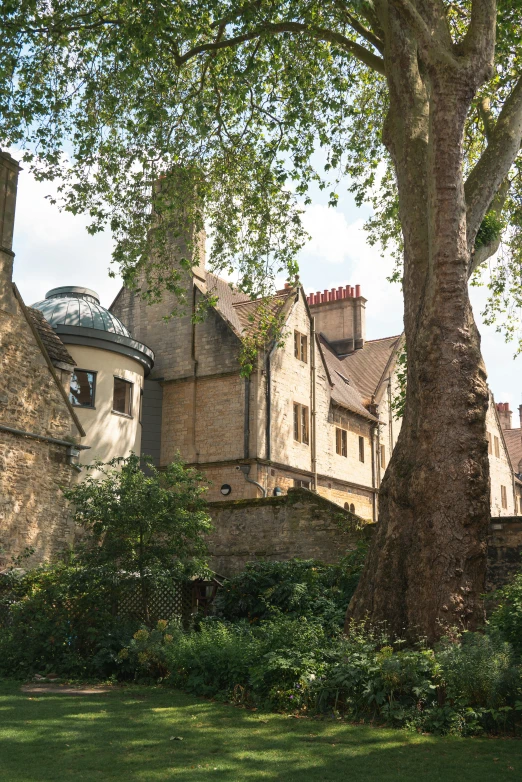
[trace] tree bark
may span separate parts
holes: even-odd
[[[388,20],[390,34],[385,55],[390,93],[390,109],[383,137],[393,158],[398,182],[404,241],[404,267],[405,333],[408,357],[407,376],[407,402],[402,428],[380,490],[379,520],[365,568],[347,613],[347,632],[352,619],[385,622],[392,635],[412,640],[421,636],[434,641],[452,627],[475,629],[484,619],[481,596],[485,589],[487,535],[490,503],[489,470],[485,423],[488,401],[486,374],[480,351],[480,338],[474,322],[468,294],[469,252],[463,174],[463,135],[465,119],[481,77],[477,70],[454,67],[446,62],[420,62],[415,42],[399,17]]]

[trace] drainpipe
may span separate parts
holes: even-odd
[[[271,459],[271,353],[269,353],[267,357],[266,366],[266,458],[269,463]]]
[[[192,449],[193,453],[191,461],[195,462],[199,462],[199,453],[196,447],[196,422],[197,390],[197,378],[198,362],[196,358],[196,323],[195,319],[196,303],[196,287],[192,281],[193,290],[192,291],[192,323],[191,346],[191,357],[193,365],[193,379],[192,400],[193,412],[191,426],[191,431]]]
[[[267,496],[266,489],[259,483],[249,477],[249,474],[251,469],[251,465],[246,464],[238,465],[236,469],[244,474],[246,481],[251,483],[257,486],[262,492],[263,499]]]
[[[371,456],[372,478],[372,488],[376,489],[376,467],[375,460],[376,456],[375,451],[375,430],[378,424],[371,423],[370,426],[371,448]],[[374,491],[372,494],[372,519],[375,523],[377,516],[377,509],[376,505],[377,501],[377,496]]]
[[[388,404],[389,426],[389,431],[390,449],[389,447],[390,458],[393,451],[393,423],[392,400],[391,377],[388,377],[388,384],[387,388]]]
[[[82,468],[71,460],[80,455],[74,451],[88,450],[92,447],[73,443],[68,441],[50,437],[45,435],[40,435],[1,424],[0,425],[0,430],[14,435],[26,437],[38,441],[46,442],[62,446],[67,448],[67,458],[68,462],[77,472],[81,472]]]
[[[313,491],[317,492],[317,456],[316,433],[316,375],[315,326],[315,319],[313,316],[311,320],[310,340],[311,338],[310,351],[311,375],[311,466],[311,470],[313,474]]]
[[[250,432],[249,428],[250,422],[250,378],[245,376],[245,387],[244,410],[244,458],[249,459],[249,436]]]

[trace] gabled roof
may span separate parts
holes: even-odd
[[[67,350],[64,344],[40,311],[29,306],[27,310],[32,321],[44,345],[49,357],[54,364],[58,362],[74,366],[77,364]]]
[[[260,299],[251,299],[248,295],[238,291],[228,282],[205,270],[205,283],[194,277],[194,283],[202,293],[217,298],[214,308],[230,326],[240,339],[248,335],[252,330],[256,322],[256,316],[264,300]],[[290,288],[283,291],[279,291],[268,299],[268,306],[272,313],[276,312],[279,307],[283,305],[291,294],[295,294],[295,289]]]
[[[504,429],[503,434],[506,444],[512,468],[515,473],[522,473],[522,429],[518,428],[519,429]]]
[[[344,365],[344,361],[340,360],[323,335],[318,338],[320,346],[328,371],[333,386],[331,390],[331,397],[332,401],[347,409],[372,421],[379,420],[365,408],[363,402],[360,392],[347,375]]]
[[[398,346],[402,335],[398,335],[375,340],[366,341],[363,348],[344,357],[341,361],[344,373],[358,389],[364,402],[369,404],[372,396],[376,394],[384,372],[394,351]]]

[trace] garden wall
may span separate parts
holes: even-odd
[[[354,528],[357,518],[337,505],[305,489],[290,489],[285,496],[217,502],[208,506],[215,527],[210,540],[211,566],[217,574],[228,576],[240,572],[247,562],[263,559],[272,560],[285,560],[293,557],[318,559],[326,563],[336,563],[345,553],[356,547],[359,536],[371,534],[374,524],[368,524],[361,533]],[[496,517],[492,519],[488,544],[488,590],[504,585],[522,565],[522,517]]]
[[[326,563],[334,563],[349,550],[354,549],[361,534],[354,529],[359,518],[330,501],[305,489],[290,489],[286,495],[275,497],[215,502],[208,506],[215,527],[210,540],[211,566],[216,573],[227,576],[240,572],[247,562],[263,559],[274,560],[284,560],[296,557],[303,559],[318,559]]]

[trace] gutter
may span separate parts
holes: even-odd
[[[72,442],[54,438],[44,435],[40,435],[0,424],[0,431],[4,431],[13,434],[30,438],[35,440],[47,442],[79,450],[87,450],[91,448],[90,446],[76,444]]]

